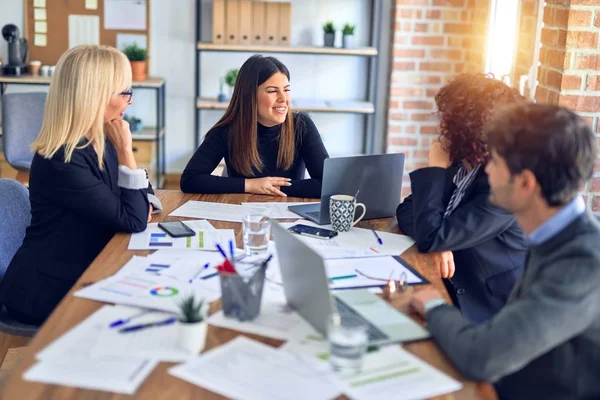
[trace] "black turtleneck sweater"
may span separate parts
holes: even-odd
[[[291,178],[292,185],[288,187],[282,187],[279,189],[290,197],[318,198],[321,196],[321,186],[324,160],[329,157],[316,127],[312,120],[305,113],[296,113],[294,117],[296,140],[296,150],[293,164],[289,169],[284,170],[277,167],[277,160],[279,148],[279,137],[281,130],[281,124],[269,128],[258,123],[258,152],[264,164],[263,171],[254,171],[254,176],[243,176],[231,166],[228,148],[228,142],[230,138],[228,126],[218,127],[210,130],[186,167],[181,178],[181,191],[188,193],[244,193],[245,187],[245,179],[268,177],[284,177]],[[210,175],[224,157],[228,175],[224,177]],[[303,179],[305,167],[309,173],[312,179]]]

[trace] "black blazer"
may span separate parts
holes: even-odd
[[[151,188],[139,190],[124,189],[118,186],[118,162],[115,148],[107,140],[104,159],[104,170],[99,170],[97,155],[91,146],[75,150],[69,163],[64,163],[64,152],[60,149],[52,159],[46,159],[36,153],[32,162],[30,174],[30,198],[32,218],[22,245],[13,258],[0,285],[0,303],[32,321],[43,322],[116,232],[139,232],[146,228],[149,209],[148,194]]]
[[[481,168],[472,184],[467,190],[460,204],[445,220],[443,216],[455,187],[452,179],[460,166],[456,164],[447,169],[432,167],[419,169],[410,174],[412,194],[397,208],[397,217],[400,228],[415,240],[420,252],[435,252],[449,250],[453,252],[456,269],[452,284],[446,283],[453,291],[464,316],[476,322],[485,321],[495,314],[505,304],[512,289],[523,268],[526,248],[526,236],[518,226],[514,215],[490,204],[489,200],[490,188],[485,171]]]

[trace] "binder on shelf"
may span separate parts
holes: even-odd
[[[265,37],[265,24],[266,10],[265,3],[263,2],[254,1],[252,5],[252,11],[253,15],[252,22],[252,39],[251,43],[255,45],[261,45],[266,43]]]
[[[239,38],[239,43],[242,44],[248,45],[252,43],[252,19],[253,15],[252,10],[252,0],[240,0]]]
[[[225,44],[225,0],[213,0],[213,5],[212,28],[212,42],[216,44]]]
[[[240,5],[240,0],[227,0],[225,10],[226,8],[225,19],[225,30],[226,34],[225,41],[226,44],[236,44],[240,43],[239,38]]]
[[[279,4],[279,45],[286,46],[290,46],[291,26],[291,22],[292,4],[288,2],[288,3],[283,2]]]
[[[279,45],[279,13],[280,3],[270,2],[265,3],[266,11],[266,17],[265,30],[266,40],[263,44],[272,45]]]

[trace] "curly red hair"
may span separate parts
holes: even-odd
[[[489,154],[483,136],[483,127],[490,119],[495,109],[502,105],[519,102],[524,100],[517,90],[508,86],[499,80],[493,79],[481,74],[462,74],[440,89],[435,98],[436,105],[440,114],[439,139],[443,147],[449,154],[452,162],[458,162],[464,160],[473,165],[484,163],[488,160]]]

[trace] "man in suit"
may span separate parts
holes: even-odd
[[[397,208],[397,220],[402,231],[414,239],[420,251],[430,253],[434,268],[439,270],[450,295],[466,317],[476,322],[486,321],[503,307],[522,269],[526,246],[526,240],[513,215],[491,204],[488,199],[490,190],[485,170],[489,155],[483,133],[483,129],[494,109],[502,105],[521,102],[522,98],[517,91],[501,82],[482,75],[462,75],[440,90],[435,100],[440,116],[440,141],[433,144],[430,150],[428,166],[410,173],[412,194]]]
[[[461,372],[470,379],[493,382],[501,399],[600,399],[600,225],[586,207],[578,191],[592,175],[597,153],[594,134],[584,120],[571,111],[551,105],[528,104],[520,107],[512,107],[498,114],[488,126],[487,135],[492,157],[486,168],[491,188],[490,202],[515,214],[519,224],[528,236],[529,246],[524,270],[505,307],[486,323],[476,324],[464,319],[456,308],[445,304],[440,293],[432,289],[416,292],[411,300],[411,307],[426,319],[429,330],[436,341]]]

